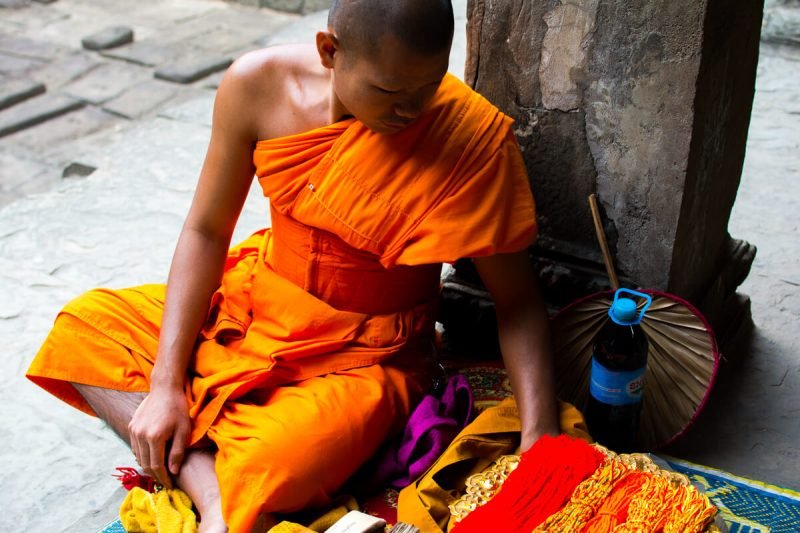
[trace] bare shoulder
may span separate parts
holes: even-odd
[[[315,121],[318,109],[323,102],[327,102],[328,73],[320,64],[314,45],[282,45],[248,52],[234,62],[223,77],[217,97],[218,105],[233,111],[238,117],[253,123],[248,126],[256,139],[272,138],[302,131]]]

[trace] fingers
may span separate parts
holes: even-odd
[[[165,452],[166,442],[159,439],[153,439],[149,444],[149,460],[148,462],[150,471],[144,470],[150,475],[160,484],[164,487],[168,489],[172,488],[172,484],[171,479],[165,467]]]
[[[138,463],[141,467],[145,474],[153,478],[158,483],[166,488],[172,488],[172,484],[170,476],[165,467],[165,440],[156,436],[148,437],[144,434],[131,429],[130,433],[131,445],[131,449]]]
[[[180,424],[175,433],[170,447],[169,458],[169,470],[173,475],[177,475],[179,473],[185,454],[186,445],[189,435],[189,424]]]

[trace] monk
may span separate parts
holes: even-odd
[[[510,119],[447,72],[454,22],[450,0],[338,0],[331,7],[327,31],[318,32],[315,44],[270,48],[245,54],[227,71],[216,95],[210,143],[192,204],[176,246],[167,284],[88,292],[65,306],[27,374],[32,381],[83,411],[101,417],[128,443],[143,470],[169,489],[175,484],[189,494],[200,513],[200,531],[256,531],[269,514],[323,505],[390,435],[400,432],[410,411],[430,385],[430,359],[441,264],[471,256],[495,303],[503,356],[520,409],[523,450],[544,434],[559,433],[546,314],[526,252],[536,233],[534,204]],[[229,250],[232,232],[255,174],[270,202],[272,226]]]

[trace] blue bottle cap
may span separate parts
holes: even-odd
[[[613,320],[620,324],[628,325],[636,322],[637,312],[637,305],[634,300],[627,298],[620,298],[615,300],[611,307],[610,314]]]
[[[620,288],[615,292],[612,304],[608,311],[608,314],[612,321],[620,325],[629,326],[639,324],[652,303],[652,297],[644,293],[624,288]],[[637,302],[630,298],[621,297],[624,293],[644,300],[642,308],[637,314]]]

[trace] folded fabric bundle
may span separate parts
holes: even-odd
[[[471,419],[473,398],[466,376],[456,373],[448,379],[440,398],[431,394],[425,396],[412,413],[401,437],[384,448],[371,463],[374,469],[367,486],[376,487],[389,487],[400,489],[406,486],[428,469],[445,450],[455,437],[467,424]]]
[[[127,533],[197,533],[197,523],[190,498],[182,491],[178,489],[163,489],[157,492],[152,493],[135,485],[128,493],[120,508],[120,520]]]
[[[529,533],[544,520],[564,506],[570,498],[576,486],[594,472],[606,459],[606,455],[582,441],[564,436],[556,438],[544,435],[520,459],[518,465],[502,483],[501,490],[486,504],[474,510],[452,530],[456,533],[478,533],[490,531],[499,523],[503,523],[503,530],[509,533]]]
[[[466,507],[461,500],[450,506],[462,519],[465,509],[469,512],[452,530],[456,533],[491,531],[492,525],[503,524],[503,531],[511,533],[576,532],[603,532],[636,533],[643,531],[674,533],[699,533],[717,530],[712,524],[717,509],[681,475],[661,470],[647,457],[641,454],[617,455],[604,448],[562,435],[555,438],[545,436],[519,458],[518,466],[507,475],[506,479],[492,482],[497,487],[492,494],[484,494],[478,503],[470,493],[465,498],[471,501]],[[480,484],[487,476],[480,473],[468,482]],[[470,512],[470,507],[484,504]]]

